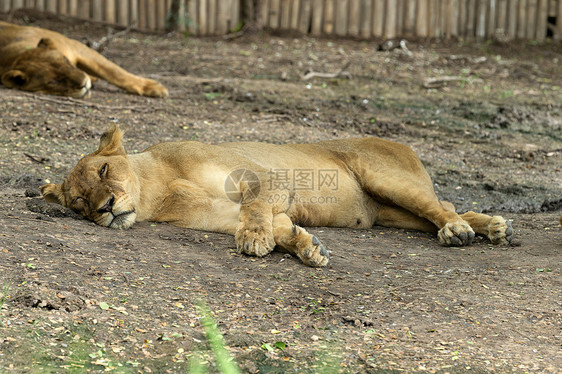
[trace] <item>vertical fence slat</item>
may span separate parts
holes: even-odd
[[[467,9],[467,16],[466,33],[468,37],[475,37],[476,35],[476,1],[478,0],[468,0]]]
[[[163,0],[158,0],[157,2],[156,15],[156,29],[159,30],[164,30],[166,25],[166,19],[167,11],[166,13],[167,6],[167,2]]]
[[[208,31],[207,28],[208,23],[207,22],[207,1],[205,0],[200,0],[198,3],[198,15],[197,19],[198,25],[198,34],[203,35],[207,35]]]
[[[361,37],[366,38],[370,38],[372,30],[371,26],[372,18],[372,0],[361,0],[360,21],[360,33]]]
[[[439,5],[438,0],[428,0],[428,36],[432,37],[436,37],[440,36],[439,17],[438,19],[440,6]]]
[[[147,29],[152,30],[156,29],[156,3],[161,0],[147,0],[147,2],[146,7],[147,5],[146,14],[146,25]]]
[[[178,25],[178,31],[182,32],[182,33],[186,31],[189,20],[185,18],[190,17],[191,17],[191,15],[190,11],[187,7],[185,0],[182,0],[179,2],[178,17],[177,21]],[[189,32],[191,33],[191,29]]]
[[[311,29],[312,35],[320,35],[322,32],[323,26],[324,4],[323,0],[312,0],[312,5],[311,10],[312,16],[311,23],[312,21]]]
[[[402,35],[403,31],[404,11],[404,2],[407,0],[395,0],[396,6],[396,16],[395,14],[396,20],[396,35]]]
[[[291,3],[290,25],[290,29],[294,30],[298,30],[299,28],[299,17],[303,10],[302,11],[301,5],[301,1],[299,0],[293,0]]]
[[[56,0],[50,0],[52,1],[47,1],[47,6],[45,10],[52,13],[56,14],[57,12],[57,4]],[[23,1],[18,1],[18,7],[22,7],[23,5]],[[14,2],[14,6],[16,3],[17,2]],[[15,9],[15,6],[14,7]]]
[[[407,0],[405,6],[404,17],[403,36],[412,36],[415,34],[416,14],[416,0]]]
[[[117,23],[122,26],[127,26],[129,22],[129,15],[128,11],[129,9],[128,2],[124,1],[120,1],[118,0],[117,3]]]
[[[486,30],[486,38],[490,38],[496,34],[496,0],[488,0],[489,2],[487,11]]]
[[[548,0],[539,0],[537,10],[536,38],[537,41],[543,41],[546,37],[547,28],[548,6]],[[562,22],[560,19],[559,22]]]
[[[324,6],[323,29],[323,33],[327,34],[329,35],[333,33],[334,29],[334,1],[332,0],[326,0]]]
[[[298,28],[301,33],[309,33],[309,29],[312,34],[312,15],[311,0],[301,0],[301,11],[299,20],[299,24]]]
[[[40,10],[45,10],[45,0],[36,0],[35,3],[35,9]],[[7,0],[6,1],[9,5],[10,1]]]
[[[58,1],[57,12],[58,14],[62,14],[64,15],[68,14],[68,4],[67,0],[60,0]],[[26,5],[26,7],[30,7],[31,4],[33,2],[31,1],[26,0]],[[31,3],[30,4],[27,4],[27,3]]]
[[[103,19],[103,0],[92,0],[91,13],[92,17],[94,21],[102,21]]]
[[[486,36],[486,15],[487,7],[486,0],[477,0],[476,19],[475,34],[477,38],[482,39]]]
[[[12,0],[12,9],[20,9],[24,7],[24,0]]]
[[[517,20],[518,4],[518,0],[508,0],[507,8],[506,25],[506,34],[509,39],[514,39],[517,35]]]
[[[385,0],[374,0],[373,6],[372,19],[372,30],[373,36],[378,37],[382,37],[384,33],[384,24],[385,4]]]
[[[216,24],[215,33],[220,34],[224,34],[228,32],[228,26],[230,22],[231,8],[231,0],[219,0],[216,4],[217,8],[216,12],[217,12]]]
[[[524,39],[526,34],[526,14],[527,0],[519,0],[518,9],[517,35],[517,38],[522,39]]]
[[[424,37],[428,36],[428,0],[418,0],[417,3],[416,29],[416,36],[420,37]]]
[[[231,6],[230,10],[231,14],[228,29],[229,32],[236,31],[240,26],[240,25],[241,19],[240,21],[241,13],[240,15],[241,5],[242,5],[239,0],[233,0]]]
[[[105,0],[104,15],[104,21],[112,24],[116,23],[116,15],[115,11],[116,7],[115,4],[115,0]]]
[[[77,17],[78,11],[78,0],[68,0],[68,15],[70,15],[72,17]],[[37,2],[36,3],[37,5]]]
[[[527,25],[525,35],[527,39],[534,39],[536,34],[536,10],[537,0],[528,0],[527,3],[527,12],[526,16],[527,20]]]
[[[147,13],[147,0],[138,0],[138,9],[137,7],[138,13],[138,20],[137,20],[139,28],[144,29],[147,27],[147,17],[146,19]]]
[[[556,27],[557,33],[557,37],[560,41],[562,38],[562,0],[558,0],[558,3],[556,11],[557,22]]]
[[[392,0],[388,0],[386,4],[386,11],[384,17],[385,17],[384,22],[385,22],[384,31],[384,37],[388,39],[396,37],[396,26],[397,6],[396,2]]]
[[[279,15],[280,7],[280,0],[270,0],[270,7],[268,15],[269,22],[269,26],[273,29],[278,29],[280,24],[280,13]]]
[[[337,0],[336,3],[334,21],[335,19],[335,34],[339,36],[343,36],[347,34],[348,22],[347,12],[349,7],[348,6],[348,0]]]
[[[188,33],[195,35],[200,33],[199,25],[198,20],[198,8],[202,5],[192,1],[186,1],[186,2],[183,6],[184,11],[183,16],[184,21],[183,22],[187,29]],[[187,16],[186,13],[186,9],[187,11]]]
[[[79,0],[78,3],[78,16],[79,18],[88,19],[90,18],[90,0]]]
[[[507,34],[507,0],[498,0],[497,4],[496,21],[496,28],[497,30],[505,35]]]
[[[348,27],[347,34],[353,36],[358,36],[360,32],[361,16],[361,0],[349,0],[348,18],[347,19]]]
[[[449,37],[448,30],[448,23],[449,21],[447,17],[447,12],[449,0],[439,0],[438,15],[438,22],[440,31],[439,36],[442,37]]]
[[[448,38],[458,35],[458,5],[456,0],[447,0],[445,8],[444,8],[441,16],[446,19],[444,33]]]
[[[280,3],[280,10],[279,14],[280,18],[279,23],[279,28],[281,29],[288,30],[290,26],[290,22],[291,8],[290,0],[281,0]]]
[[[208,35],[212,35],[216,33],[216,18],[217,14],[216,10],[217,8],[217,0],[207,0],[208,2],[207,18],[208,22],[207,27],[207,33]]]
[[[460,36],[464,37],[468,36],[466,34],[467,12],[467,6],[466,8],[467,3],[466,0],[459,0],[459,6],[458,27],[458,32]]]
[[[139,5],[137,0],[130,0],[129,17],[129,24],[139,27],[139,20],[138,7]]]
[[[230,9],[232,5],[230,0],[221,0],[217,2],[217,15],[216,34],[225,34],[228,30],[229,25],[230,21],[231,9]]]
[[[258,24],[263,27],[268,27],[269,25],[269,15],[268,17],[269,11],[269,6],[270,8],[269,0],[262,0],[261,2],[261,6],[259,10],[258,19]]]

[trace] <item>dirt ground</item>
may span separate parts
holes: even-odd
[[[204,301],[211,309],[229,351],[244,373],[384,372],[559,372],[562,365],[562,306],[561,265],[562,231],[558,224],[562,198],[562,44],[437,42],[407,42],[407,49],[378,50],[378,43],[283,36],[257,35],[228,40],[221,38],[198,39],[178,34],[160,35],[131,32],[112,40],[102,54],[134,73],[158,79],[171,90],[168,100],[131,96],[104,82],[96,83],[90,99],[78,100],[0,89],[0,305],[0,372],[27,372],[43,369],[52,372],[188,372],[192,356],[202,356],[212,372],[218,371],[199,322],[198,301]],[[512,220],[516,241],[511,247],[496,247],[480,237],[468,248],[442,248],[431,234],[378,227],[367,230],[310,228],[333,253],[327,268],[309,268],[287,254],[277,252],[260,259],[237,254],[232,236],[184,229],[167,224],[141,223],[126,231],[108,230],[81,219],[65,209],[42,202],[37,187],[47,181],[60,182],[81,156],[96,149],[100,135],[113,122],[126,130],[126,149],[135,153],[158,141],[193,139],[210,143],[241,140],[273,142],[302,142],[373,135],[404,143],[416,150],[431,174],[439,197],[453,202],[460,211],[472,210],[500,214]],[[80,40],[98,41],[108,32],[104,26],[30,13],[15,13],[13,22],[50,28]],[[302,79],[307,72],[336,73],[343,69],[349,73],[333,78]],[[461,77],[433,88],[422,87],[427,78]]]

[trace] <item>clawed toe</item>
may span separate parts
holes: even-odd
[[[467,223],[463,222],[458,222],[456,223],[447,223],[438,233],[439,240],[442,245],[449,246],[461,246],[468,245],[472,244],[475,234],[471,227]]]
[[[320,241],[317,237],[313,235],[311,239],[312,246],[302,250],[300,257],[301,259],[306,265],[315,267],[324,266],[329,262],[330,256],[330,252],[322,245]]]

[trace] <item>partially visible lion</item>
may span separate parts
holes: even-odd
[[[92,79],[101,78],[131,93],[145,96],[160,97],[166,97],[168,93],[167,89],[159,83],[153,80],[140,77],[130,73],[108,60],[100,54],[79,42],[52,31],[40,28],[16,25],[0,21],[0,79],[2,84],[7,87],[34,92],[82,98],[88,96],[92,83]]]
[[[379,138],[365,138],[328,141],[312,144],[296,144],[278,145],[245,142],[210,145],[192,141],[159,143],[138,154],[127,155],[122,144],[123,132],[115,125],[102,136],[97,151],[82,158],[61,184],[45,184],[40,189],[46,202],[57,203],[69,208],[102,226],[120,229],[128,228],[138,221],[166,221],[182,227],[233,234],[238,250],[249,255],[264,256],[277,247],[298,256],[307,266],[323,266],[328,263],[329,253],[315,236],[308,233],[302,226],[330,226],[356,228],[370,228],[375,225],[436,232],[441,243],[448,246],[470,245],[476,233],[487,236],[494,244],[510,243],[513,233],[511,224],[500,216],[492,216],[471,212],[458,215],[452,204],[438,200],[434,192],[432,181],[416,155],[409,147]]]

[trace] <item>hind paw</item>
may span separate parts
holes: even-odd
[[[439,230],[438,235],[439,240],[442,245],[449,246],[459,246],[470,245],[475,237],[475,233],[468,223],[462,221],[458,221],[460,222],[448,223],[443,227]]]
[[[513,230],[512,225],[510,221],[506,221],[503,217],[499,216],[493,216],[488,225],[488,236],[492,244],[508,244],[512,242],[513,236]]]

